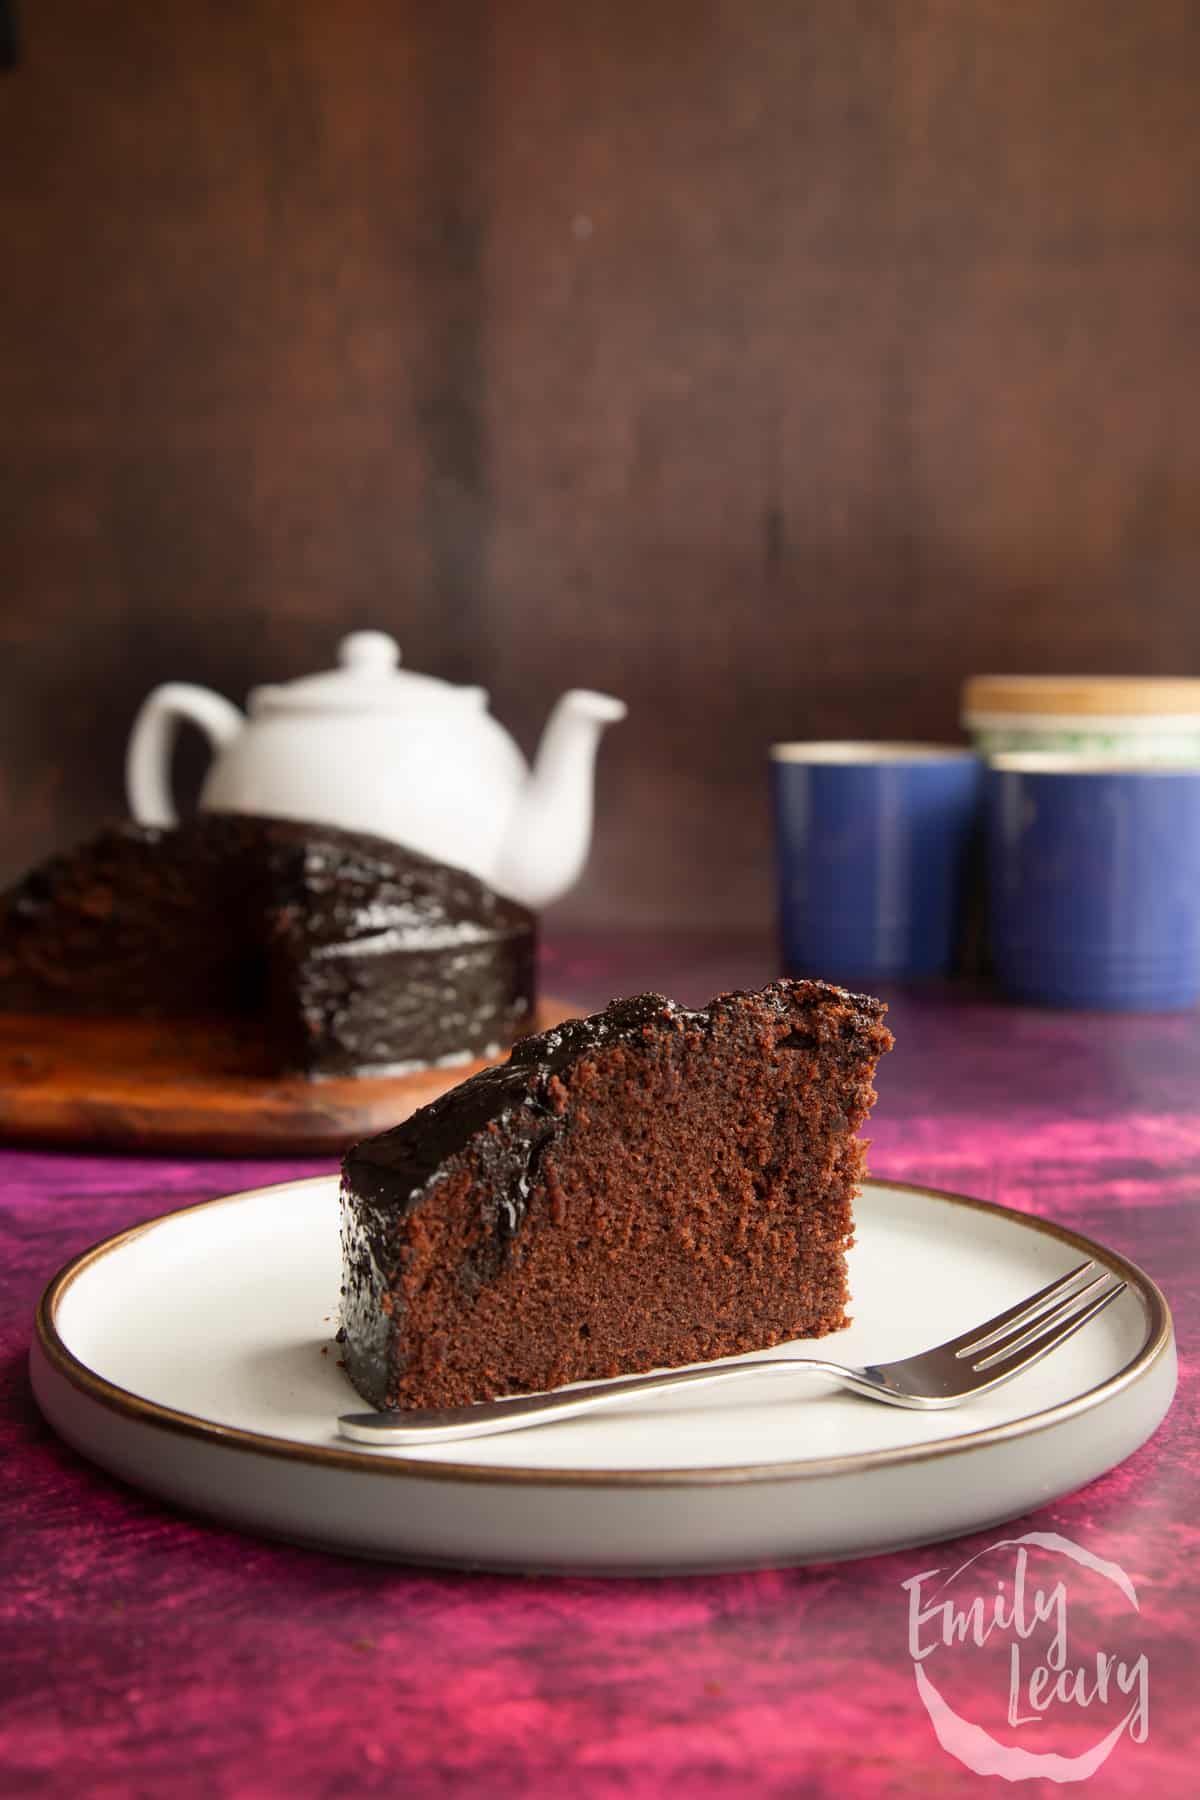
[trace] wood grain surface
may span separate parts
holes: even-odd
[[[961,678],[984,669],[1200,672],[1200,10],[1192,0],[913,0],[900,7],[761,0],[561,7],[550,0],[203,4],[41,0],[23,10],[19,65],[0,77],[0,506],[0,874],[11,874],[121,807],[124,735],[145,690],[162,679],[198,679],[231,695],[329,663],[338,631],[362,624],[395,630],[413,666],[483,684],[528,751],[556,693],[575,682],[619,692],[632,710],[602,748],[595,857],[561,919],[756,925],[771,909],[763,750],[786,736],[953,736]],[[194,789],[199,757],[187,745],[182,782]]]
[[[254,1028],[142,1021],[0,1016],[0,1143],[202,1154],[339,1155],[360,1138],[389,1128],[487,1065],[483,1060],[396,1076],[313,1080],[264,1072]],[[546,999],[537,1008],[537,1029],[544,1029],[570,1015],[567,1005]]]

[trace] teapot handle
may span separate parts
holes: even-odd
[[[142,705],[133,726],[126,755],[126,788],[129,807],[134,820],[142,825],[168,827],[179,823],[170,790],[170,757],[180,721],[190,721],[205,733],[216,752],[240,733],[246,722],[238,708],[215,692],[187,683],[167,683],[153,690]]]

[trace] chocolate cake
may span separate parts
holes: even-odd
[[[891,1044],[882,1003],[815,981],[780,981],[758,993],[723,994],[701,1011],[687,1011],[656,993],[615,1002],[602,1013],[520,1041],[506,1063],[474,1076],[394,1129],[357,1145],[344,1161],[342,1329],[345,1365],[357,1390],[376,1407],[441,1407],[739,1353],[835,1330],[846,1322],[846,1249],[866,1146],[855,1136],[875,1098],[871,1083],[876,1061]]]
[[[530,1024],[534,977],[534,918],[525,908],[498,896],[471,875],[367,834],[250,815],[205,813],[171,831],[122,823],[36,868],[0,899],[0,1010],[127,1017],[219,1019],[261,1036],[267,1066],[325,1076],[404,1070],[496,1052]]]

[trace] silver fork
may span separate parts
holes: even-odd
[[[487,1436],[538,1426],[687,1386],[714,1385],[755,1376],[816,1375],[831,1379],[856,1394],[891,1405],[915,1409],[942,1409],[956,1406],[1013,1378],[1067,1341],[1125,1290],[1125,1282],[1090,1259],[1024,1300],[945,1343],[907,1359],[859,1368],[807,1357],[756,1358],[569,1387],[546,1393],[512,1396],[452,1409],[353,1413],[338,1418],[340,1436],[365,1444],[415,1446]]]

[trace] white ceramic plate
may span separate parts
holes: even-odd
[[[42,1297],[31,1355],[33,1385],[44,1415],[71,1445],[116,1475],[182,1506],[249,1529],[329,1548],[400,1560],[526,1570],[628,1573],[738,1567],[850,1557],[925,1542],[997,1523],[1077,1488],[1120,1462],[1153,1433],[1174,1395],[1176,1360],[1169,1312],[1155,1284],[1122,1258],[1062,1229],[979,1202],[894,1184],[869,1183],[859,1203],[851,1272],[855,1324],[820,1343],[820,1354],[856,1363],[894,1359],[947,1338],[1042,1286],[1089,1254],[1123,1274],[1130,1290],[1060,1351],[999,1390],[955,1411],[924,1414],[885,1407],[806,1383],[784,1391],[778,1381],[656,1401],[524,1433],[413,1452],[348,1446],[335,1436],[335,1415],[362,1406],[341,1370],[333,1341],[339,1280],[337,1178],[325,1177],[240,1194],[169,1215],[111,1238],[63,1268]]]

